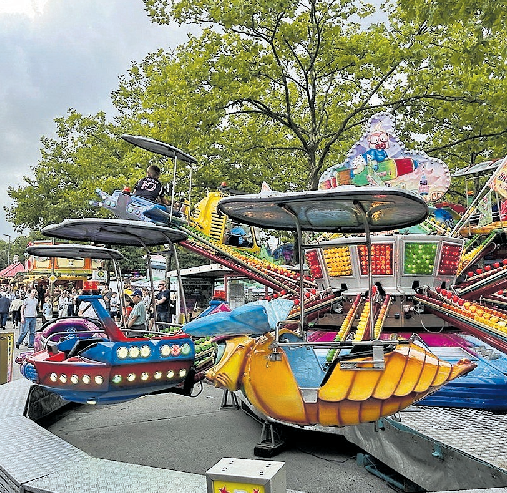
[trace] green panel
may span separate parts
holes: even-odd
[[[438,243],[420,242],[405,242],[404,269],[403,268],[404,274],[415,275],[432,275],[434,271],[434,266],[438,245]]]

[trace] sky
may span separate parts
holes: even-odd
[[[17,187],[24,184],[23,176],[33,176],[31,170],[40,160],[41,136],[54,137],[55,126],[54,119],[65,115],[70,107],[83,114],[93,114],[104,110],[110,118],[114,113],[110,95],[118,87],[118,76],[127,73],[133,62],[140,62],[150,53],[160,48],[170,49],[186,41],[188,28],[176,26],[161,26],[151,23],[145,11],[142,0],[0,0],[0,174],[0,239],[8,242],[8,234],[13,239],[19,235],[7,221],[4,206],[13,205],[7,194],[8,186]]]

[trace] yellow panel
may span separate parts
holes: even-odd
[[[322,250],[323,256],[330,276],[335,277],[352,275],[352,269],[350,251],[348,245],[343,247],[340,247]]]
[[[361,403],[360,418],[361,422],[365,422],[374,421],[378,419],[381,415],[382,403],[384,402],[378,399],[372,398],[368,400]]]
[[[308,420],[299,388],[284,352],[280,351],[281,360],[277,361],[269,360],[272,353],[270,346],[274,338],[270,335],[263,336],[251,354],[245,370],[244,386],[246,395],[252,404],[268,416],[285,421],[296,423],[307,424]]]
[[[377,370],[359,370],[355,378],[354,385],[350,390],[348,398],[353,401],[363,401],[371,397],[376,386],[381,376],[381,372]]]
[[[338,406],[338,410],[340,425],[346,426],[351,425],[356,425],[360,423],[360,417],[361,403],[346,400],[341,402]]]
[[[327,381],[320,389],[318,393],[319,399],[330,402],[338,402],[347,398],[354,381],[357,372],[349,370],[341,370],[337,364],[332,373]]]
[[[4,332],[0,334],[0,385],[11,381],[12,379],[13,364],[14,346],[14,332]]]
[[[414,388],[414,392],[423,392],[428,390],[432,384],[438,371],[439,361],[437,357],[430,353],[426,352],[425,359],[421,374],[419,380]]]
[[[373,397],[383,400],[391,397],[394,393],[403,375],[407,361],[407,356],[400,353],[398,349],[385,356],[385,369],[382,373],[374,392]]]
[[[407,361],[403,377],[400,381],[398,386],[396,389],[394,394],[398,396],[405,396],[412,392],[419,381],[425,362],[425,350],[416,350],[414,346],[411,346],[410,353],[410,357]]]
[[[338,405],[333,402],[319,401],[318,412],[318,423],[323,426],[338,426],[341,424],[338,417]]]
[[[84,259],[76,259],[58,258],[57,263],[58,261],[58,267],[59,269],[72,268],[83,268],[84,266]]]
[[[219,480],[215,480],[213,483],[213,493],[265,493],[265,489],[263,485],[259,485],[244,483],[239,483],[227,481]]]
[[[248,355],[254,342],[253,339],[247,336],[240,336],[227,340],[226,348],[219,362],[206,373],[206,377],[214,383],[215,387],[219,387],[231,391],[239,390],[241,386],[241,382]]]

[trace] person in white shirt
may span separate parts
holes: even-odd
[[[78,310],[78,316],[81,317],[86,318],[97,319],[99,318],[95,310],[92,305],[89,301],[81,301]],[[105,303],[103,299],[99,299],[99,303],[105,308]]]
[[[29,334],[29,340],[28,347],[33,349],[35,336],[38,299],[36,298],[37,292],[34,288],[29,293],[28,297],[24,300],[21,309],[21,322],[22,326],[20,335],[16,344],[17,349],[20,345],[24,340],[28,332]]]
[[[118,315],[119,307],[119,302],[118,293],[113,291],[111,296],[110,303],[110,314],[114,321],[115,320],[116,320]]]
[[[68,291],[64,290],[66,291],[63,291],[59,298],[58,303],[58,314],[59,318],[66,317],[70,316],[69,315],[69,306],[71,305],[72,301],[69,295]]]
[[[24,296],[23,295],[23,300],[19,294],[18,294],[11,303],[9,309],[10,313],[11,313],[13,325],[16,330],[19,326],[21,321],[21,307],[23,303]]]

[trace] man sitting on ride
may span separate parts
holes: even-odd
[[[160,175],[160,168],[155,165],[150,165],[147,169],[147,175],[136,183],[133,194],[135,196],[139,196],[158,204],[168,205],[168,201],[164,198],[167,193],[165,188],[161,183],[159,179]]]
[[[142,299],[142,290],[136,289],[132,294],[132,298],[134,305],[132,310],[129,315],[127,323],[127,327],[130,328],[134,331],[146,331],[147,313],[146,306]],[[145,334],[134,332],[129,335],[132,337],[138,336],[143,337]]]

